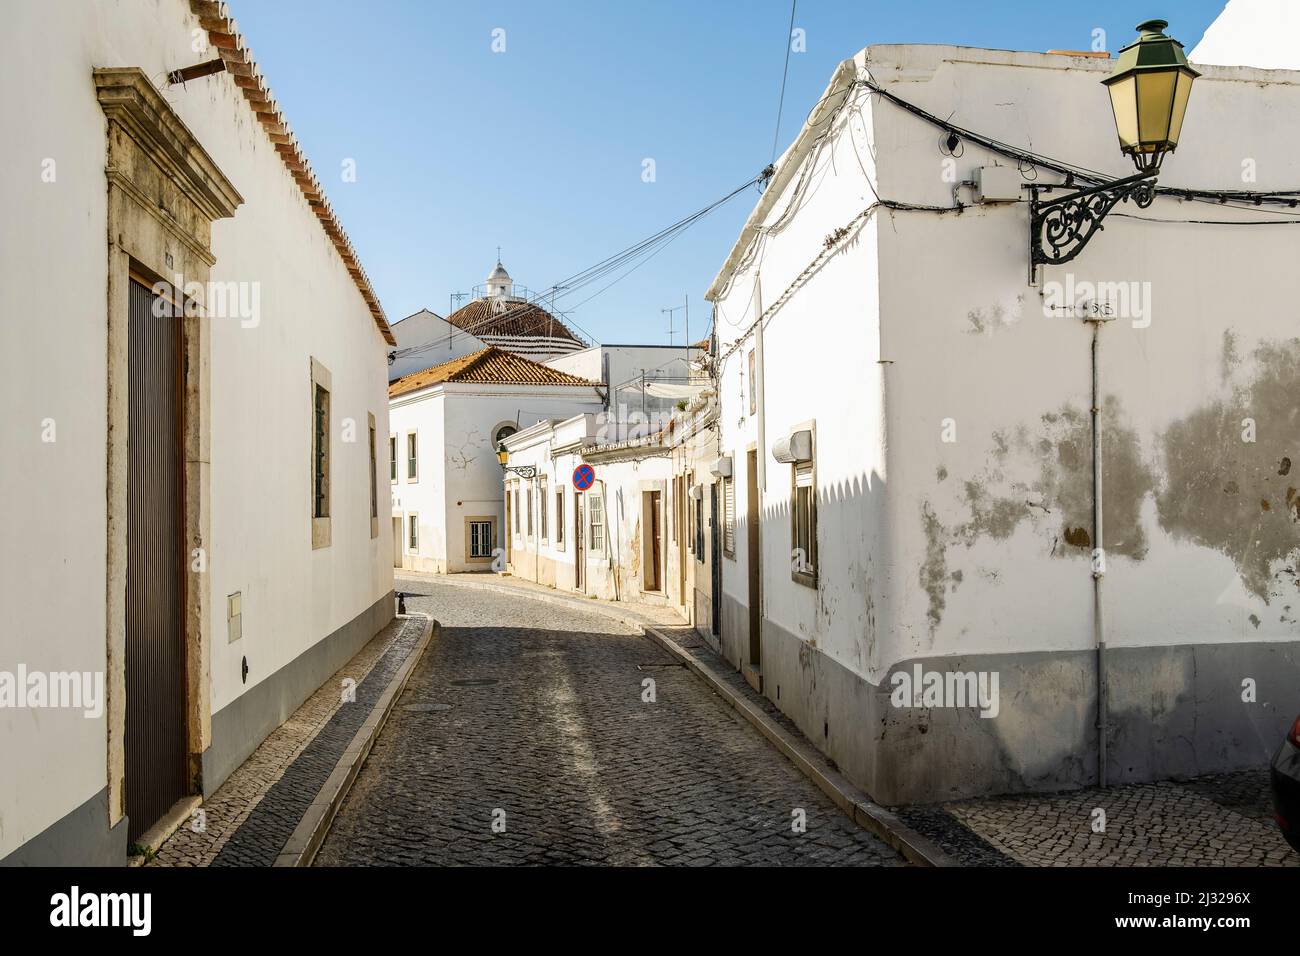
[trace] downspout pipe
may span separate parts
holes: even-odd
[[[1091,409],[1092,427],[1093,490],[1093,555],[1092,568],[1094,600],[1094,636],[1096,660],[1096,674],[1098,753],[1097,779],[1100,787],[1107,786],[1108,698],[1108,682],[1106,664],[1106,639],[1104,619],[1103,584],[1106,569],[1103,530],[1103,504],[1102,403],[1100,389],[1101,328],[1105,319],[1088,319],[1093,328],[1091,349],[1092,393]]]
[[[755,366],[753,387],[756,395],[757,439],[758,448],[757,463],[758,486],[760,491],[766,491],[766,463],[767,447],[765,435],[765,397],[763,307],[761,272],[756,271],[754,279],[755,287],[754,294],[757,318],[754,326],[755,346]]]

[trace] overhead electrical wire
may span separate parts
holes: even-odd
[[[1081,180],[1087,185],[1098,185],[1113,181],[1113,176],[1009,144],[949,122],[902,98],[869,79],[858,79],[858,83],[897,106],[942,129],[1021,163],[1048,169],[1066,177],[1068,181]],[[1156,194],[1165,196],[1226,205],[1232,204],[1236,208],[1251,208],[1265,203],[1295,207],[1300,206],[1300,189],[1262,191],[1156,186]]]
[[[785,38],[785,55],[782,79],[770,162],[775,162],[780,132],[784,98],[788,74],[790,55],[793,44],[793,29],[797,0],[792,0],[789,26]]]
[[[469,333],[523,313],[532,307],[543,307],[546,302],[553,303],[614,274],[614,279],[578,304],[585,304],[633,272],[693,225],[750,187],[762,184],[771,176],[769,167],[727,194],[695,212],[626,248],[522,301],[465,327],[458,327],[458,331]],[[434,343],[394,351],[395,357],[408,357],[438,346]],[[553,319],[548,317],[538,317],[535,323],[516,334],[525,334],[532,329]],[[594,336],[577,326],[581,331],[594,341]]]
[[[1261,208],[1266,203],[1294,208],[1300,205],[1300,190],[1292,189],[1270,191],[1220,190],[1177,187],[1156,187],[1159,195],[1265,213],[1281,218],[1267,220],[1175,219],[1113,213],[1117,217],[1149,222],[1208,225],[1283,225],[1300,224],[1300,216],[1289,216],[1286,210]],[[860,78],[855,82],[905,110],[950,133],[1016,161],[1023,174],[1026,166],[1048,169],[1065,177],[1069,186],[1080,180],[1084,186],[1111,183],[1115,178],[1098,171],[1014,146],[947,121],[900,97],[870,80]],[[826,243],[809,264],[764,311],[745,326],[722,317],[728,325],[741,330],[740,335],[717,357],[720,364],[736,352],[756,326],[781,308],[792,293],[840,243],[831,239],[845,236],[854,225],[871,216],[877,209],[921,211],[941,214],[961,212],[965,207],[959,203],[952,206],[923,205],[883,199],[876,193],[876,200],[846,224],[829,235]],[[786,219],[801,202],[801,193],[807,186],[808,174],[828,130],[823,129],[801,162],[804,166],[778,223]],[[726,288],[730,288],[736,276],[745,270],[757,255],[769,229],[762,229],[755,235],[742,259],[731,272]],[[849,101],[846,94],[824,123],[833,119]],[[720,314],[715,300],[715,315]]]

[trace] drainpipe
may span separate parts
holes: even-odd
[[[1103,608],[1103,580],[1105,572],[1105,559],[1103,529],[1103,503],[1101,398],[1099,380],[1101,333],[1104,318],[1089,318],[1093,328],[1091,351],[1092,379],[1092,399],[1093,515],[1093,533],[1094,631],[1096,655],[1098,755],[1098,785],[1104,787],[1107,783],[1108,688],[1106,665],[1106,647]]]
[[[758,484],[760,491],[766,491],[766,461],[767,447],[765,438],[764,347],[763,321],[763,301],[761,285],[761,273],[755,272],[755,296],[757,319],[755,326],[755,366],[753,386],[756,394],[757,434],[758,453],[757,460]]]

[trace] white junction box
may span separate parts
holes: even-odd
[[[975,170],[975,198],[978,203],[1018,202],[1024,198],[1022,186],[1023,180],[1017,167],[996,165],[980,167]]]

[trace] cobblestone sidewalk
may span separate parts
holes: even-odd
[[[348,663],[306,700],[284,724],[277,728],[201,807],[201,815],[180,828],[165,842],[149,866],[270,865],[318,791],[387,682],[420,636],[424,623],[423,618],[398,618],[368,642]],[[344,678],[357,680],[356,701],[343,710],[341,689]]]
[[[1005,797],[948,804],[943,809],[966,828],[1015,861],[1030,866],[1300,866],[1300,857],[1284,840],[1273,821],[1269,807],[1267,770],[1205,776],[1182,782],[1165,782],[1086,790],[1050,795]]]

